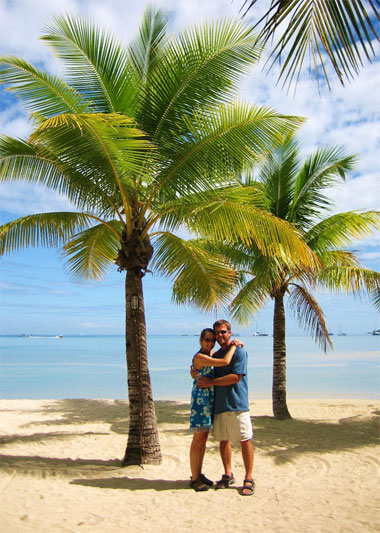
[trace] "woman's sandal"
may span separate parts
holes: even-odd
[[[243,496],[250,496],[254,494],[255,490],[255,483],[253,479],[244,479],[243,486],[240,493]],[[244,491],[249,491],[247,492],[242,492]]]
[[[223,474],[221,479],[216,483],[215,489],[223,489],[227,488],[231,485],[236,481],[231,472],[231,476],[224,474]]]
[[[190,485],[190,487],[194,489],[197,492],[201,491],[205,491],[209,490],[210,487],[202,481],[200,477],[198,477],[195,481],[191,480]]]

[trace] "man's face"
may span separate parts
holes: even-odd
[[[230,344],[231,331],[227,329],[227,325],[223,325],[215,327],[215,334],[217,342],[218,342],[222,349]]]

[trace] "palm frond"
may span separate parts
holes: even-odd
[[[262,184],[267,201],[267,209],[273,214],[285,220],[289,220],[289,208],[292,204],[294,192],[294,184],[300,166],[299,157],[299,147],[297,142],[292,135],[284,140],[283,144],[269,153],[264,163],[260,168],[258,179]]]
[[[31,137],[32,141],[45,145],[60,158],[75,165],[86,175],[90,175],[97,185],[101,179],[101,187],[112,197],[118,194],[120,199],[119,205],[123,205],[127,218],[129,217],[130,203],[128,191],[136,192],[135,179],[143,176],[142,172],[150,172],[148,163],[153,160],[154,147],[128,117],[117,114],[61,114],[48,119],[35,130]]]
[[[259,278],[253,278],[242,285],[237,295],[235,296],[230,305],[230,311],[232,318],[240,324],[246,324],[258,311],[264,307],[269,297],[269,292],[268,290]]]
[[[353,240],[362,238],[372,234],[374,229],[380,229],[380,211],[369,211],[365,212],[349,211],[351,212],[339,213],[323,220],[312,227],[305,235],[305,240],[312,249],[317,252],[323,252],[332,249],[336,249],[351,245]]]
[[[54,189],[62,177],[61,173],[47,157],[44,157],[38,153],[38,147],[32,143],[6,136],[0,136],[0,181],[10,181],[23,180],[31,182],[44,182],[47,186],[51,185]]]
[[[191,115],[194,108],[205,106],[211,107],[230,100],[232,95],[236,94],[237,83],[247,71],[260,58],[261,46],[249,27],[240,21],[229,19],[225,19],[196,26],[165,42],[164,53],[151,78],[149,96],[151,104],[151,118],[149,126],[144,124],[144,129],[153,135],[153,139],[157,140],[161,135],[166,135],[183,115]]]
[[[380,289],[380,273],[354,265],[354,266],[334,266],[323,269],[317,276],[318,282],[320,285],[334,292],[342,291],[345,292],[350,292],[355,295],[366,292],[370,294],[378,292]]]
[[[380,289],[377,289],[370,294],[370,296],[375,308],[380,312]]]
[[[0,139],[0,181],[16,181],[21,180],[32,183],[38,183],[67,197],[80,211],[91,210],[102,217],[108,218],[114,214],[115,208],[120,202],[120,198],[112,194],[102,181],[94,179],[94,172],[86,172],[79,168],[77,160],[71,162],[64,150],[63,159],[58,158],[56,154],[41,144],[32,143],[2,135]]]
[[[80,94],[58,77],[50,75],[34,67],[23,60],[15,57],[7,56],[0,56],[0,82],[10,87],[7,89],[15,94],[29,110],[47,117],[60,113],[84,113],[91,111],[91,105],[82,94]]]
[[[52,212],[25,216],[0,226],[0,255],[6,254],[23,249],[23,248],[40,246],[47,247],[57,247],[62,245],[78,231],[85,229],[91,225],[92,220],[91,216],[85,213],[57,212]]]
[[[292,204],[289,209],[288,221],[297,221],[297,226],[305,229],[313,222],[313,218],[319,215],[321,211],[328,209],[331,205],[331,200],[321,191],[336,184],[338,180],[344,180],[347,173],[353,169],[356,160],[355,156],[347,155],[341,147],[333,147],[331,148],[322,148],[317,150],[308,158],[305,161],[297,176],[294,186],[294,195]]]
[[[105,157],[110,167],[115,165],[122,166],[125,173],[136,174],[145,160],[146,153],[154,149],[153,145],[146,137],[142,131],[137,128],[135,122],[127,116],[116,113],[71,114],[67,113],[49,118],[39,125],[31,135],[30,140],[36,142],[58,138],[76,132],[81,140],[80,152],[92,151],[90,156],[92,160],[98,151],[103,162]],[[64,145],[65,150],[75,147]],[[73,142],[72,145],[79,144]]]
[[[286,28],[281,34],[269,57],[272,61],[270,68],[277,62],[282,62],[282,57],[286,58],[280,72],[279,79],[284,78],[283,84],[290,86],[294,79],[298,79],[308,49],[312,58],[316,77],[318,84],[320,77],[324,78],[330,88],[328,66],[332,66],[342,86],[346,80],[351,80],[358,73],[364,58],[370,61],[375,54],[372,39],[379,41],[378,24],[380,17],[378,9],[378,2],[370,1],[364,4],[360,1],[334,0],[319,0],[315,1],[305,0],[272,0],[268,10],[255,27],[266,21],[259,35],[265,43],[274,38],[276,32],[281,25]],[[244,6],[248,5],[246,12],[256,4],[258,0],[244,1]]]
[[[291,283],[292,289],[289,298],[289,304],[299,323],[314,339],[325,352],[326,352],[328,346],[332,348],[332,343],[329,337],[328,331],[325,322],[324,315],[316,300],[314,298],[305,288],[297,284]]]
[[[186,194],[205,189],[211,190],[217,184],[226,184],[229,180],[236,183],[236,177],[250,169],[272,149],[277,146],[291,133],[302,124],[304,118],[280,115],[271,109],[240,102],[235,102],[227,105],[223,104],[216,108],[206,108],[194,110],[191,117],[183,117],[176,131],[172,135],[169,154],[171,161],[164,172],[158,178],[158,189],[168,191],[172,196]]]
[[[98,224],[75,235],[70,241],[65,244],[62,253],[63,258],[67,260],[67,266],[69,271],[75,278],[79,278],[101,280],[104,276],[105,272],[109,269],[110,265],[115,264],[115,260],[120,246],[120,241],[122,229],[121,224],[116,221],[110,221],[107,226],[104,224]],[[116,234],[119,233],[120,239]]]
[[[156,10],[149,5],[144,14],[139,30],[138,37],[129,45],[129,51],[136,73],[138,73],[140,83],[145,84],[150,77],[158,60],[160,60],[162,55],[160,51],[165,39],[167,30],[167,22],[166,18],[161,10]]]
[[[235,272],[228,264],[222,256],[208,253],[194,242],[184,240],[172,234],[162,232],[155,239],[154,247],[155,251],[152,263],[153,268],[163,275],[173,280],[173,301],[178,304],[189,304],[198,308],[205,312],[210,312],[215,308],[226,304],[230,300],[237,277]]]
[[[252,264],[254,260],[253,255],[252,247],[248,247],[236,241],[233,245],[228,245],[228,244],[219,240],[215,241],[210,239],[197,239],[196,242],[210,253],[214,253],[225,257],[230,264],[244,277],[247,274],[251,274],[252,270]]]
[[[96,25],[81,17],[61,16],[54,18],[52,22],[46,29],[42,39],[52,47],[58,57],[63,60],[66,68],[68,83],[78,92],[86,95],[88,99],[92,100],[98,112],[123,112],[130,115],[133,111],[135,98],[138,88],[133,77],[127,54],[121,43],[109,32],[101,29]]]
[[[190,230],[205,238],[231,244],[241,243],[246,246],[255,246],[264,255],[289,264],[302,266],[302,268],[318,268],[319,261],[292,225],[274,216],[263,209],[257,208],[246,201],[247,188],[242,188],[242,200],[238,198],[239,190],[225,192],[216,190],[203,198],[200,196],[198,202],[182,202],[178,211],[172,210],[162,217],[160,223],[170,231],[182,224],[186,225]]]
[[[355,267],[359,266],[359,261],[358,257],[356,253],[348,250],[332,250],[318,251],[318,256],[320,259],[324,269],[332,267]]]

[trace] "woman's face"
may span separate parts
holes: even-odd
[[[215,344],[215,337],[211,332],[207,332],[206,331],[204,339],[200,338],[200,341],[201,347],[203,351],[208,353],[214,348]]]

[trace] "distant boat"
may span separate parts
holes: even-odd
[[[335,334],[332,332],[328,332],[329,337],[330,336],[333,336]]]
[[[29,336],[28,334],[28,338],[36,338],[40,339],[49,338],[61,338],[64,336],[60,335],[51,336],[43,335],[34,335],[30,334]]]
[[[341,326],[341,324],[339,328],[338,336],[346,336],[346,333],[343,332]]]
[[[373,330],[372,333],[372,335],[376,336],[380,336],[380,329],[376,329],[378,330]]]
[[[253,334],[253,336],[266,337],[269,335],[263,332],[258,331],[257,329],[257,325],[255,322],[255,330]]]

